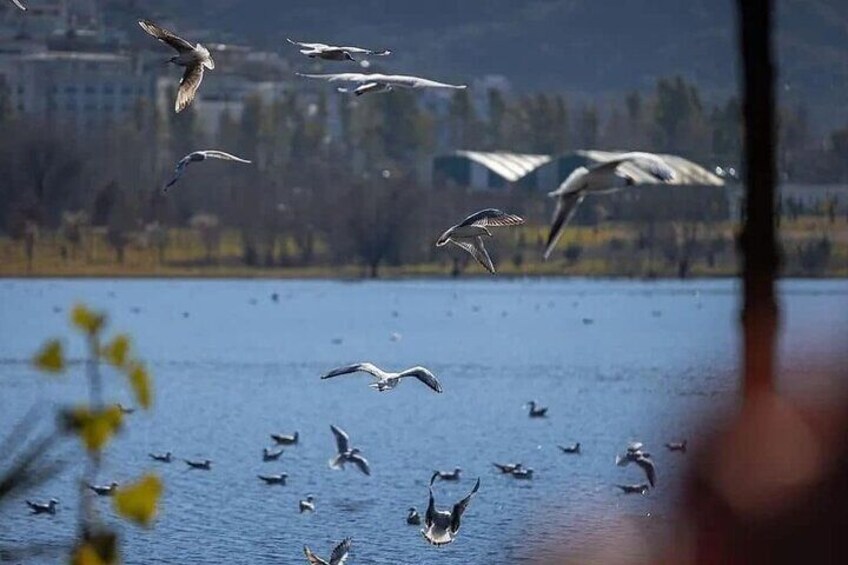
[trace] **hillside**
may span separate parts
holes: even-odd
[[[196,26],[222,30],[229,39],[267,48],[282,48],[283,37],[290,36],[304,40],[356,43],[394,49],[390,69],[424,73],[451,80],[494,74],[505,75],[520,90],[553,89],[588,96],[613,94],[636,88],[650,88],[658,77],[678,73],[698,83],[706,93],[731,93],[736,82],[735,17],[733,0],[512,0],[432,0],[425,2],[374,0],[197,0],[190,2],[150,1],[145,9],[171,16],[174,21],[189,23],[188,11],[196,6],[201,17]],[[778,21],[782,102],[793,106],[803,101],[816,123],[830,125],[848,120],[848,3],[843,0],[781,0]]]

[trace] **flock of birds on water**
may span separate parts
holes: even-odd
[[[675,171],[660,156],[634,151],[595,166],[576,168],[557,189],[548,194],[557,202],[542,256],[546,261],[553,252],[566,226],[587,195],[614,192],[636,184],[636,179],[621,167],[627,165],[647,174],[658,183],[669,183],[676,179]],[[167,61],[184,69],[176,97],[175,110],[178,114],[192,103],[203,80],[205,71],[215,69],[215,63],[209,50],[199,43],[194,44],[149,20],[143,19],[138,22],[141,28],[150,35],[173,49],[177,53]],[[445,232],[437,241],[436,246],[441,247],[449,243],[468,253],[490,273],[495,274],[496,270],[484,244],[484,237],[492,237],[491,227],[516,226],[524,223],[523,218],[494,209],[486,209],[471,215]],[[376,73],[339,73],[315,74],[295,73],[300,77],[353,84],[355,88],[339,87],[338,91],[359,96],[371,93],[386,93],[398,88],[411,89],[466,89],[466,85],[449,84],[409,75],[391,75]],[[372,50],[358,47],[299,42],[288,39],[306,57],[323,61],[356,62],[359,56],[383,57],[392,54],[389,50]],[[212,159],[251,165],[251,161],[220,150],[198,150],[187,155],[178,161],[172,178],[162,188],[165,193],[178,182],[191,164]],[[27,10],[20,0],[11,0],[20,10]]]
[[[591,168],[579,167],[550,195],[558,201],[542,256],[547,259],[552,253],[564,229],[585,197],[590,194],[617,191],[635,184],[635,179],[621,168],[623,164],[634,166],[662,183],[675,180],[675,171],[661,157],[641,152],[630,152]],[[215,63],[209,50],[199,43],[194,44],[148,20],[140,20],[139,25],[147,33],[175,50],[177,54],[167,61],[185,69],[177,92],[175,110],[178,114],[192,103],[207,70],[215,70]],[[472,214],[443,233],[436,242],[437,247],[453,245],[466,252],[492,274],[497,272],[484,243],[484,237],[493,237],[490,228],[518,226],[525,222],[520,216],[489,208]],[[433,489],[436,481],[459,481],[462,469],[456,468],[452,471],[435,471],[429,482],[429,497],[421,534],[433,546],[443,546],[454,541],[460,529],[462,517],[480,487],[480,478],[466,496],[447,509],[437,509]],[[352,84],[353,88],[341,87],[336,90],[357,96],[389,92],[397,88],[414,89],[466,89],[465,85],[448,84],[415,76],[353,73],[309,74],[296,73],[299,77]],[[325,379],[364,372],[375,379],[369,386],[379,392],[392,391],[403,379],[414,378],[438,394],[444,389],[431,370],[418,366],[395,373],[385,371],[371,363],[359,363],[332,370],[320,378]],[[624,494],[645,494],[656,485],[657,476],[654,461],[641,442],[633,442],[614,460],[617,466],[637,465],[645,474],[646,483],[616,485]],[[359,56],[389,56],[391,51],[292,41],[304,56],[325,61],[356,61]],[[336,444],[336,453],[329,463],[332,469],[344,469],[348,463],[366,475],[371,475],[370,465],[360,449],[352,446],[349,435],[339,426],[330,425]],[[163,188],[164,193],[178,182],[191,164],[212,159],[248,164],[252,162],[220,150],[202,150],[190,153],[178,162],[173,177]],[[328,559],[324,561],[305,545],[304,554],[312,565],[343,565],[348,557],[353,540],[346,538],[334,547]],[[518,480],[532,480],[534,471],[520,463],[493,463],[497,470]],[[59,502],[54,498],[44,503],[29,501],[25,502],[34,514],[55,514]],[[293,446],[299,443],[299,433],[289,435],[271,434],[276,446]],[[97,496],[110,496],[119,488],[118,482],[105,485],[87,485]],[[183,459],[189,469],[207,471],[212,470],[212,460]],[[258,475],[258,479],[269,485],[286,485],[287,474]],[[532,401],[527,404],[529,418],[546,418],[548,409]],[[276,461],[283,455],[283,449],[273,450],[266,447],[262,452],[263,462]],[[167,465],[175,460],[171,452],[149,454],[150,459]],[[415,507],[410,507],[406,519],[408,525],[422,525],[422,518]],[[315,499],[311,495],[299,502],[299,512],[315,511]],[[581,454],[581,443],[568,446],[558,446],[563,454],[577,455]],[[686,452],[686,441],[665,444],[670,451]],[[19,0],[10,1],[24,12],[27,7]]]

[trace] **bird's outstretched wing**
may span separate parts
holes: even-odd
[[[316,74],[296,73],[296,75],[305,78],[309,78],[325,80],[329,82],[346,82],[363,83],[374,82],[374,75],[370,75],[359,73],[347,73],[325,74]]]
[[[27,11],[27,9],[22,3],[20,0],[11,0],[19,9],[23,11]]]
[[[492,274],[495,274],[495,269],[490,257],[485,248],[483,241],[481,237],[476,237],[473,242],[451,238],[449,241],[469,253],[483,266]]]
[[[415,377],[433,390],[438,393],[443,393],[443,390],[440,383],[433,373],[424,367],[417,366],[399,373],[399,378],[410,377]]]
[[[311,565],[331,565],[326,561],[325,561],[313,553],[308,546],[304,546],[304,553],[307,559]]]
[[[363,474],[370,476],[370,467],[368,461],[364,457],[357,453],[356,453],[349,456],[350,461],[356,465]]]
[[[459,225],[459,227],[471,226],[488,227],[497,227],[521,225],[525,222],[522,218],[516,215],[506,213],[497,209],[492,208],[482,210],[471,215],[464,219]]]
[[[560,195],[549,232],[546,244],[544,249],[543,258],[547,260],[553,251],[566,226],[573,216],[577,208],[584,198],[585,194],[581,192],[576,192]]]
[[[386,75],[381,77],[381,82],[400,87],[417,89],[424,88],[438,88],[461,89],[466,89],[468,85],[457,85],[440,82],[415,76],[401,75]]]
[[[337,445],[337,451],[340,453],[347,453],[350,449],[350,442],[348,434],[340,428],[334,425],[330,425],[331,429],[335,437]]]
[[[187,41],[183,39],[171,32],[161,27],[149,20],[144,19],[138,22],[141,28],[149,34],[181,53],[194,50],[195,47]]]
[[[309,51],[318,51],[332,48],[331,46],[321,43],[312,43],[300,42],[287,38],[286,40],[291,44],[302,48]]]
[[[351,54],[367,55],[374,56],[387,56],[391,54],[391,51],[383,49],[381,50],[372,50],[358,47],[348,46],[343,46],[338,48],[343,51],[345,51]]]
[[[638,457],[635,462],[645,473],[649,483],[653,487],[655,487],[656,481],[656,468],[653,462],[649,458],[645,457]]]
[[[465,512],[471,500],[480,488],[480,478],[478,478],[474,487],[468,495],[454,505],[451,515],[451,531],[456,532],[459,530],[461,521],[462,514]]]
[[[386,373],[371,363],[364,362],[341,367],[334,369],[325,375],[321,377],[322,380],[353,373],[360,372],[365,372],[379,379],[383,378]]]
[[[206,158],[211,158],[230,161],[233,161],[246,164],[250,164],[253,162],[222,151],[216,150],[206,150],[202,152]]]
[[[184,110],[194,99],[203,79],[204,73],[204,68],[202,64],[195,64],[195,65],[187,67],[181,79],[174,110],[178,113]]]
[[[344,540],[335,546],[330,556],[329,565],[344,565],[348,557],[348,556],[352,542],[352,538],[345,538]]]
[[[591,172],[607,172],[612,173],[620,166],[626,163],[630,163],[652,176],[657,180],[663,182],[669,182],[674,180],[676,176],[675,172],[661,157],[649,153],[637,152],[630,152],[622,155],[616,158],[596,166],[590,169]]]

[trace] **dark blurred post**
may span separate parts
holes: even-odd
[[[751,400],[759,393],[770,391],[774,388],[776,343],[778,320],[778,313],[775,295],[775,279],[779,263],[776,238],[775,211],[775,121],[774,70],[772,58],[772,44],[773,0],[737,0],[739,15],[739,37],[742,54],[744,85],[744,124],[746,203],[746,216],[741,238],[743,265],[744,302],[742,317],[744,336],[744,399]]]

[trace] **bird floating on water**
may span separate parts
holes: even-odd
[[[121,413],[127,415],[132,414],[136,411],[135,408],[123,406],[121,403],[116,403],[115,406],[119,409]]]
[[[99,496],[112,496],[118,488],[118,483],[113,481],[108,485],[96,485],[88,484],[87,487]]]
[[[345,561],[347,560],[352,542],[351,538],[346,538],[333,549],[328,561],[323,560],[312,552],[308,546],[304,546],[304,553],[308,561],[312,565],[344,565]]]
[[[442,546],[454,541],[460,528],[462,515],[466,510],[471,500],[480,488],[480,479],[478,478],[473,488],[467,496],[455,504],[450,511],[440,511],[436,509],[433,491],[433,485],[439,474],[434,474],[431,478],[429,488],[429,501],[424,522],[425,528],[420,531],[425,538],[431,545]]]
[[[467,85],[456,85],[444,83],[413,76],[403,75],[370,74],[354,73],[322,74],[310,74],[296,73],[299,77],[325,80],[329,82],[347,82],[360,85],[353,89],[345,88],[337,88],[340,93],[352,93],[358,96],[368,93],[390,92],[396,88],[415,89],[435,88],[448,89],[466,89]]]
[[[496,272],[492,261],[484,245],[483,236],[493,237],[489,227],[502,227],[522,225],[524,221],[521,217],[492,208],[482,210],[471,215],[458,224],[450,228],[439,237],[436,243],[437,248],[451,243],[468,253],[492,274]]]
[[[213,70],[216,66],[209,51],[199,43],[194,45],[149,20],[139,20],[139,24],[144,31],[176,50],[178,54],[167,61],[185,68],[179,87],[175,104],[175,111],[178,113],[184,110],[194,99],[203,79],[205,69]]]
[[[335,437],[337,446],[337,455],[329,461],[329,466],[334,469],[344,469],[345,463],[353,463],[363,473],[370,476],[370,467],[368,462],[361,454],[359,448],[350,448],[350,440],[348,434],[340,428],[334,425],[330,425],[331,429]]]
[[[263,448],[262,455],[264,462],[268,462],[277,460],[283,455],[284,451],[283,449],[276,451],[272,451],[267,448]]]
[[[511,472],[511,476],[516,479],[525,480],[529,480],[533,478],[534,470],[531,468],[526,468],[522,466],[515,469]]]
[[[653,154],[638,152],[629,152],[621,155],[611,160],[589,168],[581,167],[576,168],[557,189],[547,194],[552,198],[557,198],[557,204],[543,253],[544,260],[549,258],[562,234],[565,227],[571,219],[579,205],[588,194],[593,194],[614,192],[636,184],[636,179],[626,171],[622,169],[622,165],[630,165],[649,175],[658,181],[665,183],[673,181],[676,177],[674,170],[661,158]]]
[[[27,505],[30,509],[32,514],[51,514],[51,515],[56,513],[56,508],[59,503],[58,499],[52,498],[46,503],[33,502],[29,500],[25,501]]]
[[[184,462],[192,469],[207,470],[211,470],[211,465],[212,461],[207,459],[203,460],[196,460],[198,461],[192,460],[184,459]]]
[[[299,432],[295,431],[293,435],[277,434],[271,434],[270,437],[279,445],[294,445],[298,444],[299,440]]]
[[[16,7],[23,11],[27,11],[27,7],[19,0],[10,0]]]
[[[648,493],[650,486],[646,483],[642,483],[640,484],[628,485],[618,484],[614,485],[618,488],[625,494],[639,494],[644,495]]]
[[[284,473],[283,474],[271,475],[257,475],[258,478],[264,482],[269,485],[285,485],[288,475]]]
[[[431,371],[423,367],[418,366],[396,373],[387,372],[368,362],[355,364],[334,369],[327,374],[321,377],[322,380],[353,373],[363,372],[371,375],[378,380],[368,386],[380,392],[388,391],[393,389],[400,383],[401,379],[409,377],[414,377],[438,393],[444,392],[438,380]]]
[[[570,446],[566,446],[558,445],[558,447],[563,453],[570,454],[579,454],[580,452],[581,446],[580,442],[576,442],[576,443]]]
[[[228,161],[232,161],[245,164],[251,164],[252,162],[225,152],[216,150],[202,150],[192,152],[181,159],[178,163],[175,169],[174,176],[163,188],[163,193],[167,193],[170,188],[180,180],[190,163],[205,161],[209,159],[215,159]]]
[[[299,513],[310,512],[315,512],[314,496],[310,495],[304,500],[299,500]]]
[[[352,55],[379,56],[387,56],[391,54],[391,51],[383,49],[379,50],[372,50],[358,47],[344,46],[337,46],[320,43],[312,43],[298,42],[288,38],[287,41],[291,44],[301,48],[299,52],[310,58],[314,58],[333,61],[357,61]]]
[[[172,463],[172,453],[169,451],[163,454],[150,453],[148,454],[150,458],[156,461],[166,463]]]
[[[687,441],[685,439],[679,442],[670,442],[665,444],[665,446],[669,451],[685,452],[687,451]]]
[[[409,525],[414,525],[416,526],[421,524],[421,518],[416,508],[414,507],[410,507],[406,519],[406,523]]]
[[[530,418],[542,418],[547,417],[548,408],[540,406],[536,401],[532,400],[527,402],[525,406],[529,407],[529,412],[528,414]]]
[[[503,474],[510,474],[517,469],[522,468],[522,463],[509,464],[505,464],[493,463],[494,466]]]
[[[456,481],[460,480],[462,469],[457,467],[452,471],[434,471],[434,476],[443,481]]]

